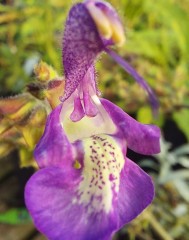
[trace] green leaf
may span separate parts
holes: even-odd
[[[31,219],[29,215],[29,214],[25,208],[14,208],[12,209],[11,209],[3,213],[0,213],[0,223],[13,224],[20,224],[27,223],[31,221]]]

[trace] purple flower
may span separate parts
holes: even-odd
[[[98,92],[95,77],[94,62],[98,54],[105,50],[118,62],[148,91],[153,106],[156,106],[156,101],[152,92],[143,79],[123,60],[112,51],[109,46],[123,43],[123,30],[117,14],[111,6],[105,2],[89,0],[73,6],[69,14],[66,24],[63,42],[63,61],[66,81],[64,94],[61,98],[63,103],[53,110],[47,120],[45,131],[35,150],[35,157],[40,169],[34,174],[26,185],[25,196],[26,204],[37,228],[51,240],[66,240],[70,239],[79,240],[106,240],[111,239],[113,233],[140,214],[153,200],[154,188],[150,177],[133,162],[126,157],[127,147],[141,154],[154,154],[160,151],[159,141],[160,131],[156,126],[140,124],[112,103],[107,100],[98,97]]]

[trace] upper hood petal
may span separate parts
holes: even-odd
[[[64,95],[62,101],[66,100],[74,91],[77,87],[79,83],[84,77],[86,73],[89,68],[93,63],[98,55],[103,49],[103,43],[100,37],[95,24],[84,3],[80,3],[73,6],[69,13],[66,23],[64,32],[63,43],[63,60],[64,70],[66,81]]]

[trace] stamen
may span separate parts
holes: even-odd
[[[86,5],[86,6],[97,27],[100,34],[101,35],[105,38],[108,39],[110,38],[112,34],[112,30],[111,29],[110,24],[105,14],[97,7],[92,3],[91,2]]]
[[[74,99],[74,109],[70,116],[70,119],[74,122],[76,122],[82,119],[85,115],[81,101],[79,97],[80,96],[76,96]]]
[[[112,36],[111,38],[114,43],[118,46],[122,46],[124,44],[125,40],[125,36],[122,25],[121,24],[118,20],[113,18],[109,15],[107,15],[107,16],[109,20],[112,31]]]
[[[122,46],[125,41],[125,36],[123,27],[119,18],[113,8],[110,7],[112,6],[101,2],[93,3],[91,2],[86,5],[86,6],[90,13],[95,23],[100,34],[101,35],[106,39],[112,40],[114,44],[119,45],[117,46]]]
[[[125,35],[123,27],[118,15],[117,14],[110,4],[107,3],[97,2],[96,5],[101,10],[108,20],[111,28],[112,33],[111,38],[111,39],[114,43],[115,44],[119,46],[122,46],[125,41]]]

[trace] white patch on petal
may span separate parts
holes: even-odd
[[[117,141],[112,137],[108,135],[100,134],[102,135],[96,135],[89,138],[83,140],[83,146],[85,154],[84,161],[84,166],[82,174],[83,176],[83,180],[79,186],[79,203],[88,205],[88,212],[98,212],[103,210],[107,213],[109,213],[112,207],[113,195],[119,191],[120,173],[124,165],[125,160],[123,155],[122,150]]]
[[[63,105],[63,107],[61,113],[60,120],[62,124],[64,130],[70,142],[73,142],[79,139],[88,138],[93,135],[102,134],[114,134],[117,130],[117,129],[111,118],[102,105],[98,99],[98,104],[96,104],[97,102],[98,97],[91,96],[94,100],[95,98],[95,102],[97,109],[98,107],[98,114],[94,117],[92,117],[84,116],[80,121],[76,122],[71,121],[70,116],[70,115],[73,110],[73,103],[68,102],[71,101],[68,99]]]

